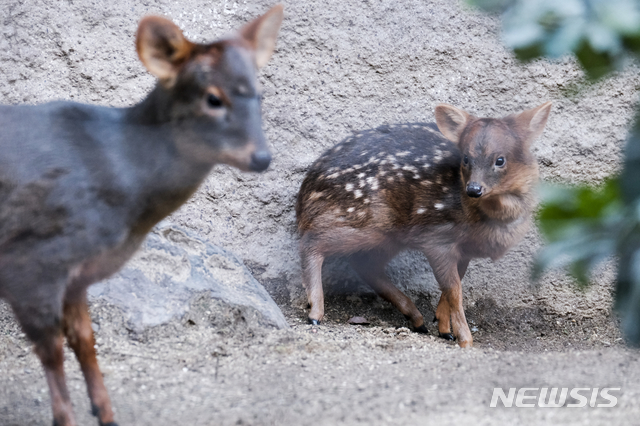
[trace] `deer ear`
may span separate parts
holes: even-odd
[[[154,16],[150,16],[142,19],[139,25],[136,37],[136,50],[141,61],[150,73],[158,78],[162,84],[169,87],[174,84],[180,66],[191,54],[194,44],[185,39],[180,28],[165,18]]]
[[[551,102],[547,102],[537,107],[524,111],[517,115],[511,116],[512,126],[518,135],[529,144],[539,137],[543,131],[549,115],[552,104]]]
[[[435,111],[435,115],[436,123],[441,133],[449,140],[457,144],[459,141],[460,136],[465,128],[471,116],[467,112],[447,104],[441,104],[436,106]]]
[[[255,52],[255,63],[258,69],[266,65],[272,54],[275,48],[276,40],[283,18],[283,6],[279,3],[262,16],[245,25],[240,31],[241,37],[247,41]]]

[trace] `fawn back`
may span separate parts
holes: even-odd
[[[92,405],[101,425],[114,425],[111,404],[96,361],[91,323],[87,310],[86,287],[116,272],[136,250],[149,230],[188,199],[216,163],[226,163],[245,171],[264,171],[271,159],[261,127],[260,97],[255,70],[265,65],[272,53],[283,15],[282,6],[276,6],[264,15],[245,26],[236,36],[210,44],[197,44],[186,40],[178,27],[164,18],[148,17],[141,20],[136,38],[136,47],[140,59],[150,73],[158,78],[157,85],[142,103],[129,108],[110,108],[67,102],[55,102],[37,106],[0,106],[0,216],[0,296],[8,300],[43,364],[51,394],[54,422],[58,426],[76,424],[64,378],[62,345],[64,336],[75,352],[83,371]]]
[[[304,283],[311,308],[309,322],[318,323],[325,313],[320,269],[324,258],[335,254],[346,255],[361,278],[381,296],[392,303],[409,319],[414,330],[426,333],[423,317],[412,302],[390,282],[384,271],[386,265],[399,251],[416,248],[427,256],[443,294],[436,312],[441,336],[450,339],[457,337],[461,346],[471,346],[472,340],[463,312],[460,282],[470,259],[478,257],[498,258],[523,237],[530,225],[529,217],[535,205],[534,187],[538,179],[538,165],[530,150],[530,144],[544,129],[551,105],[547,103],[534,109],[500,119],[478,118],[447,104],[436,107],[436,124],[419,123],[384,126],[354,135],[325,152],[311,167],[299,191],[296,209]]]

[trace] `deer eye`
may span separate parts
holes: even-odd
[[[220,98],[213,94],[208,94],[207,99],[207,105],[212,108],[219,108],[223,106],[222,100]]]
[[[496,160],[495,165],[498,167],[502,167],[504,166],[506,162],[504,157],[498,157]]]
[[[466,155],[464,155],[463,160],[464,165],[468,165],[469,161],[468,156]]]

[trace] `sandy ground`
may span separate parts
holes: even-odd
[[[260,332],[243,329],[242,321],[223,329],[210,325],[205,308],[192,310],[182,321],[156,327],[138,335],[127,329],[118,310],[95,302],[92,307],[99,359],[120,425],[407,425],[440,424],[491,425],[496,424],[538,424],[587,425],[637,424],[640,413],[640,362],[637,351],[625,347],[612,325],[605,327],[571,321],[542,328],[531,320],[492,328],[482,324],[475,326],[475,348],[467,350],[438,338],[412,333],[379,301],[360,303],[348,295],[341,311],[334,302],[328,322],[316,328],[305,323],[303,311],[285,312],[292,329]],[[6,304],[0,304],[0,425],[45,425],[51,422],[49,395],[41,368]],[[616,408],[489,408],[493,387],[575,387],[621,387]],[[66,352],[67,379],[80,425],[98,424],[90,415],[83,379],[72,353]],[[352,313],[366,314],[374,326],[353,326],[343,320]],[[470,321],[479,322],[480,315],[470,314]]]

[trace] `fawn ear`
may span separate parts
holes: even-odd
[[[170,21],[164,18],[155,16],[150,16],[142,19],[139,25],[136,37],[136,50],[141,61],[150,73],[158,78],[162,84],[168,87],[172,86],[178,73],[179,68],[191,54],[194,44],[185,39],[180,28]]]
[[[547,102],[537,107],[524,111],[516,115],[510,117],[513,128],[520,137],[528,144],[529,144],[539,137],[543,131],[549,115],[552,104],[551,102]]]
[[[441,133],[449,140],[457,144],[459,141],[460,136],[465,128],[471,116],[467,112],[447,104],[438,104],[435,109],[435,113],[436,123]]]
[[[267,13],[245,25],[240,31],[241,37],[247,41],[253,49],[255,53],[255,63],[258,69],[266,65],[272,54],[275,48],[276,40],[283,18],[283,6],[279,4],[270,9]]]

